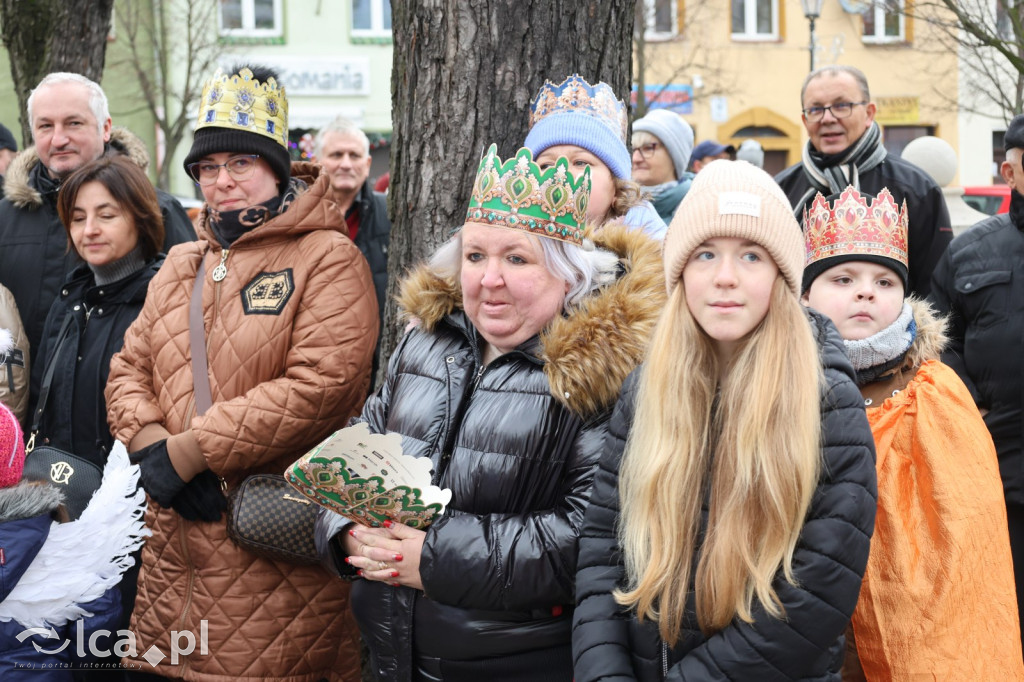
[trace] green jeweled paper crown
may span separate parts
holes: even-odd
[[[568,160],[558,157],[554,166],[542,171],[534,161],[530,150],[522,147],[514,157],[503,162],[497,156],[497,147],[492,143],[479,167],[467,214],[467,221],[520,230],[533,234],[581,245],[591,186],[590,169],[586,168],[583,174],[577,181],[569,171]]]
[[[268,137],[288,149],[287,101],[284,87],[273,78],[269,78],[266,83],[260,83],[246,67],[237,74],[229,75],[220,70],[206,82],[202,95],[196,129],[215,127],[255,133]]]

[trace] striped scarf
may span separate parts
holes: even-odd
[[[851,185],[859,190],[859,176],[873,169],[882,163],[888,153],[882,143],[880,129],[877,122],[873,122],[867,131],[843,153],[837,155],[825,156],[814,151],[810,142],[804,148],[802,158],[803,171],[811,186],[795,205],[794,213],[798,221],[802,222],[804,209],[818,191],[827,196],[842,192],[846,187]]]

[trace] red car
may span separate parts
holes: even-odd
[[[973,208],[988,215],[1002,214],[1009,212],[1011,188],[1007,185],[993,185],[989,186],[982,186],[964,187],[964,201]]]

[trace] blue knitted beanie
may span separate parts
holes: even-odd
[[[548,148],[557,145],[574,145],[585,149],[597,156],[609,169],[615,178],[630,179],[632,163],[629,152],[622,140],[597,118],[583,113],[562,113],[549,116],[539,121],[529,132],[524,144],[536,156]]]
[[[533,153],[534,158],[548,148],[557,145],[573,145],[587,150],[599,158],[616,178],[630,179],[632,160],[624,141],[627,127],[625,104],[616,97],[610,86],[602,82],[592,85],[577,74],[573,74],[560,83],[545,81],[531,107],[531,128],[523,145]]]

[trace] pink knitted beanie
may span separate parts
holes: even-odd
[[[707,240],[718,237],[738,237],[757,243],[769,252],[791,290],[799,296],[804,259],[804,241],[801,229],[786,196],[768,173],[744,161],[715,160],[700,170],[679,207],[668,229],[664,243],[663,255],[667,289],[670,293],[681,278],[682,270],[693,251]]]
[[[24,441],[21,428],[17,419],[11,410],[0,402],[0,488],[7,488],[13,486],[21,480],[24,465],[25,455]]]

